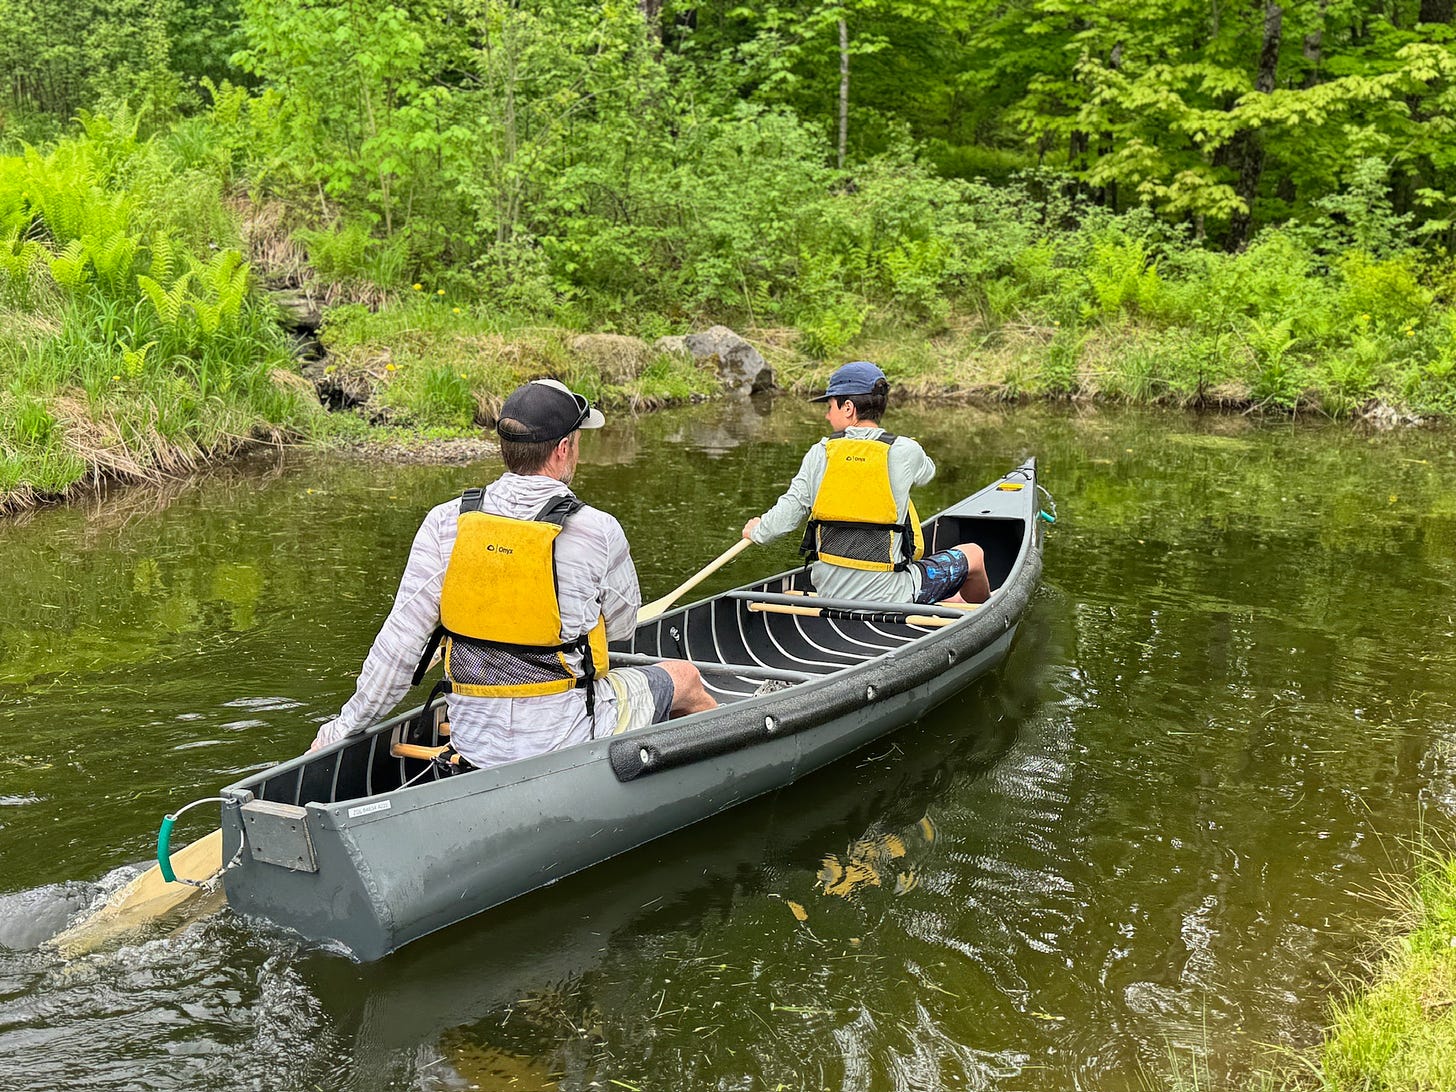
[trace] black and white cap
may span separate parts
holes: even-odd
[[[591,406],[586,398],[569,390],[564,384],[552,379],[538,379],[522,385],[508,397],[502,407],[495,429],[503,439],[516,442],[542,442],[558,440],[578,429],[601,428],[605,423],[602,413]],[[503,425],[506,419],[521,427],[508,428]]]

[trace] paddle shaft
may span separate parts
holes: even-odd
[[[804,606],[796,606],[773,603],[748,603],[749,612],[787,614],[814,617],[825,617],[872,622],[877,621],[896,624],[906,624],[930,627],[940,627],[957,622],[958,618],[923,615],[904,615],[889,619],[875,618],[868,612],[858,618],[854,611]]]
[[[718,557],[667,595],[643,606],[639,611],[637,620],[639,624],[659,615],[671,606],[679,597],[732,560],[752,543],[747,539],[740,539]]]

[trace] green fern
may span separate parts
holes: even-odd
[[[165,232],[156,232],[149,243],[150,258],[148,272],[153,281],[162,285],[168,285],[172,281],[179,259],[178,251],[171,239]]]
[[[151,303],[159,321],[164,329],[172,331],[179,327],[184,309],[188,301],[187,296],[192,273],[185,273],[169,288],[165,288],[154,279],[146,275],[138,275],[137,282]]]
[[[84,244],[78,239],[74,239],[67,243],[62,251],[49,259],[49,267],[53,278],[58,285],[73,291],[85,284],[88,279],[89,259],[86,254]]]
[[[12,234],[9,238],[0,238],[0,275],[12,282],[23,282],[45,253],[44,248],[34,240],[22,239]]]
[[[158,342],[150,341],[139,349],[133,349],[124,342],[120,344],[122,352],[124,370],[129,379],[134,380],[139,379],[144,370],[148,353]]]
[[[115,295],[129,289],[132,282],[134,263],[138,248],[138,240],[118,231],[103,239],[90,235],[84,236],[82,242],[103,289]]]

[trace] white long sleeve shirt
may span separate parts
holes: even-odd
[[[355,691],[336,718],[320,727],[316,741],[321,746],[364,729],[390,713],[409,690],[411,677],[428,640],[439,623],[441,586],[457,534],[459,498],[453,498],[429,511],[415,537],[393,607],[384,622],[363,665]],[[642,599],[626,536],[615,517],[586,506],[571,517],[555,541],[555,562],[563,641],[577,638],[604,616],[609,640],[631,636]],[[459,753],[477,766],[493,766],[592,738],[592,720],[587,716],[584,690],[576,689],[564,693],[526,698],[490,698],[448,695],[452,742]],[[507,474],[485,488],[483,511],[521,519],[533,518],[551,497],[571,493],[566,484],[547,476]],[[595,681],[596,723],[613,726],[616,718],[616,692],[603,677]],[[567,653],[572,669],[579,672],[580,655]]]
[[[816,593],[825,597],[890,602],[913,602],[921,587],[921,572],[913,566],[903,572],[868,572],[815,560],[810,571]],[[763,545],[797,529],[809,515],[827,467],[827,437],[808,450],[788,488],[771,509],[764,513],[751,535],[753,542]],[[937,473],[934,463],[915,440],[900,435],[889,450],[888,467],[892,495],[896,504],[898,520],[905,520],[911,487],[929,483]],[[886,430],[876,427],[852,426],[843,433],[849,439],[875,439]],[[892,534],[892,557],[900,557],[899,533]]]

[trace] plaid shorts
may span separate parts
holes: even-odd
[[[914,601],[919,604],[933,604],[957,594],[968,575],[968,558],[959,550],[945,550],[928,555],[913,564],[920,569],[922,577],[921,589]]]

